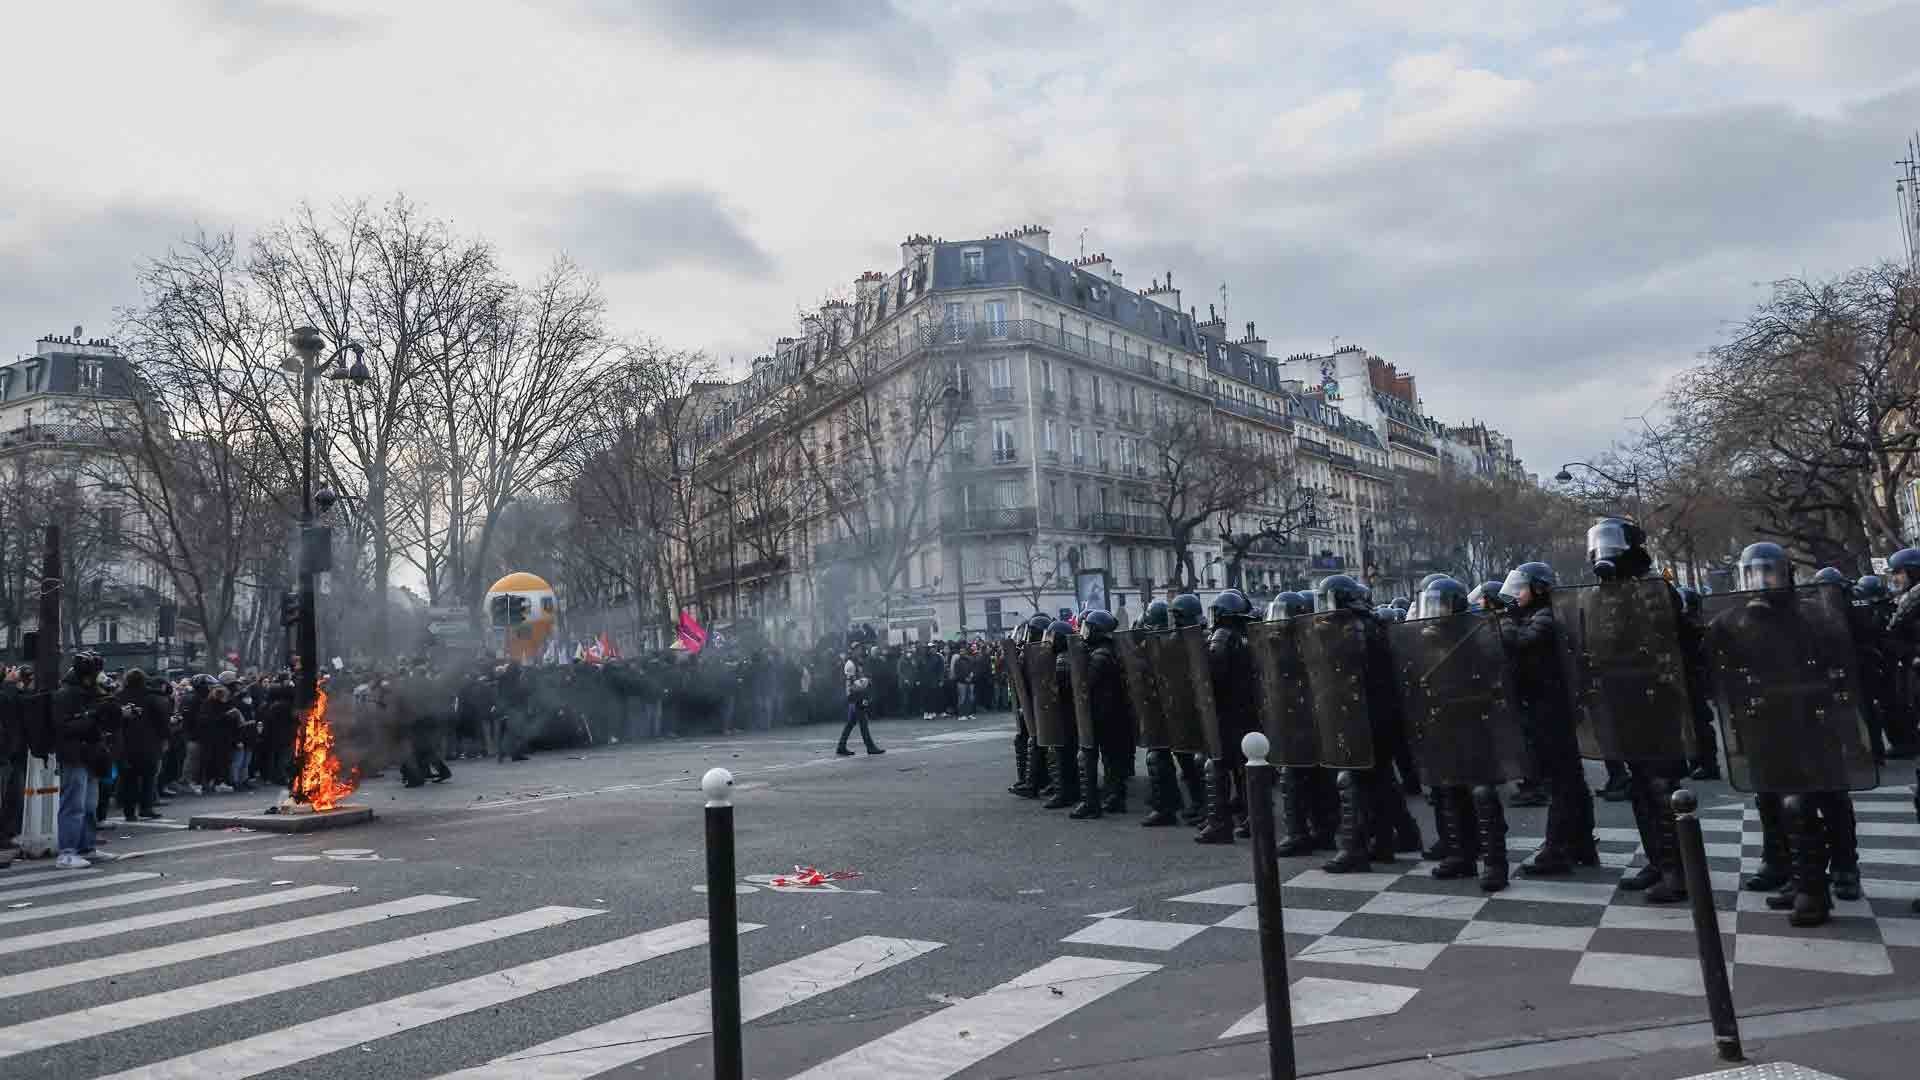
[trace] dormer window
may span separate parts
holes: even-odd
[[[99,390],[102,366],[98,360],[81,361],[78,366],[79,383],[81,390],[94,391]]]
[[[25,363],[24,367],[26,373],[24,393],[31,394],[39,392],[40,387],[42,364],[37,359]]]

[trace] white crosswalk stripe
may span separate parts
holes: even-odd
[[[0,912],[0,925],[8,925],[114,908],[147,904],[155,901],[251,883],[247,879],[215,878],[201,881],[194,881],[82,900],[49,907],[35,907]]]
[[[47,903],[5,914],[50,919],[136,904],[153,908],[125,917],[40,929],[0,927],[0,953],[34,960],[0,977],[0,1003],[29,1005],[37,994],[98,985],[102,994],[66,1011],[0,1026],[0,1061],[53,1052],[88,1056],[119,1080],[240,1080],[501,1007],[523,998],[606,977],[626,977],[647,961],[708,946],[708,924],[701,918],[626,933],[612,941],[561,951],[539,945],[538,933],[608,912],[597,908],[551,906],[481,918],[454,910],[477,903],[472,898],[431,894],[407,895],[318,913],[277,915],[290,904],[341,898],[357,890],[345,885],[302,885],[167,909],[165,900],[256,883],[232,878],[169,882],[151,889],[115,887],[159,876],[88,872],[90,877],[45,878]],[[778,1063],[771,1076],[797,1072],[799,1080],[942,1080],[972,1067],[1160,969],[1159,963],[1060,955],[1009,979],[1006,967],[980,980],[999,984],[923,1016],[918,1008],[882,1026],[891,1029],[835,1057],[843,1042],[803,1060]],[[688,985],[648,994],[657,1003],[602,1022],[534,1029],[489,1061],[445,1075],[441,1080],[583,1080],[711,1042],[711,998],[703,973]],[[745,971],[740,983],[742,1020],[755,1025],[942,950],[942,942],[864,934]],[[232,1031],[222,1025],[230,1010],[343,980],[356,980],[359,1005],[302,1022]],[[457,951],[481,974],[378,1000],[380,973]],[[289,964],[245,964],[240,973],[196,983],[182,976],[207,959],[247,958],[264,947],[309,941]],[[162,973],[162,989],[115,1001],[107,987],[147,973]],[[121,950],[62,951],[143,931],[162,931]],[[488,948],[513,938],[527,942],[514,961],[493,962]],[[383,924],[438,912],[452,914],[438,929]],[[259,925],[220,925],[253,912],[269,913]],[[746,922],[742,934],[764,929]]]
[[[242,913],[352,891],[349,886],[303,886],[241,898],[58,929],[0,941],[0,955],[46,948],[188,922],[196,922],[225,915]]]
[[[1063,955],[974,998],[967,999],[796,1075],[792,1080],[943,1080],[1040,1030],[1067,1015],[1159,969],[1155,964]]]
[[[51,872],[57,869],[50,860],[36,865],[15,865],[5,874],[0,876],[0,895],[4,895],[6,890],[12,887],[32,884],[57,877],[61,879],[77,879],[98,876],[103,872],[97,868],[60,871],[57,875]]]
[[[247,929],[151,948],[38,969],[0,978],[0,999],[111,976],[122,975],[220,955],[470,902],[465,898],[434,895],[421,895],[374,905]],[[315,887],[330,894],[348,891],[346,887]]]
[[[308,986],[324,981],[356,975],[601,914],[600,910],[563,907],[543,907],[519,914],[366,947],[55,1016],[0,1029],[0,1057],[6,1057]]]
[[[61,880],[57,882],[12,890],[0,897],[0,902],[10,903],[29,897],[44,896],[91,889],[130,884],[160,877],[159,872],[135,872],[114,874],[78,880]]]
[[[514,1080],[518,1078],[561,1080],[590,1077],[685,1045],[710,1035],[710,993],[702,990],[498,1059],[486,1065],[451,1074],[442,1080]],[[938,943],[867,935],[746,976],[741,980],[742,1022],[751,1022],[943,947]]]
[[[237,1080],[302,1062],[359,1044],[513,1001],[535,993],[637,965],[658,957],[705,944],[708,936],[705,920],[693,920],[415,993],[113,1075],[113,1080],[160,1080],[164,1078],[192,1078],[196,1080]],[[741,924],[741,932],[762,928],[754,924]]]

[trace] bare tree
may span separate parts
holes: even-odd
[[[1238,513],[1221,512],[1217,519],[1216,530],[1227,556],[1227,582],[1234,587],[1245,589],[1241,571],[1244,560],[1253,553],[1278,553],[1301,533],[1319,523],[1318,495],[1315,490],[1286,476],[1276,483],[1276,491],[1261,500],[1261,504]]]
[[[1897,499],[1915,473],[1920,431],[1911,421],[1920,400],[1920,366],[1914,363],[1920,299],[1911,271],[1884,263],[1825,281],[1785,280],[1776,283],[1772,296],[1698,366],[1680,376],[1670,389],[1676,413],[1691,418],[1710,438],[1708,457],[1720,463],[1759,533],[1783,541],[1809,561],[1863,563],[1873,550],[1892,550],[1907,542]]]
[[[1205,406],[1172,405],[1153,418],[1142,447],[1152,484],[1151,501],[1165,526],[1174,552],[1177,574],[1184,574],[1183,584],[1189,590],[1197,587],[1198,577],[1190,548],[1197,529],[1211,518],[1227,518],[1252,510],[1269,498],[1268,492],[1283,492],[1290,507],[1297,497],[1290,473],[1280,456],[1254,440],[1238,438]]]
[[[1042,543],[1034,534],[1023,534],[1018,542],[1006,550],[998,576],[1003,583],[1013,585],[1028,603],[1034,615],[1042,613],[1042,599],[1047,593],[1072,589],[1072,579],[1062,572],[1064,563],[1063,555],[1056,545]]]

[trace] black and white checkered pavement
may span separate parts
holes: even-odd
[[[1617,888],[1622,870],[1645,863],[1637,831],[1630,828],[1598,828],[1603,866],[1565,877],[1534,880],[1516,875],[1507,890],[1487,895],[1473,879],[1440,881],[1428,875],[1431,863],[1403,860],[1369,873],[1331,875],[1311,866],[1322,858],[1283,861],[1285,924],[1298,972],[1339,971],[1344,979],[1309,975],[1294,984],[1295,1007],[1305,1012],[1303,1025],[1395,1013],[1419,992],[1402,979],[1425,970],[1448,950],[1515,950],[1574,955],[1568,985],[1671,995],[1704,996],[1688,904],[1649,905],[1642,894]],[[1855,795],[1865,899],[1836,904],[1831,924],[1811,930],[1790,928],[1786,914],[1765,908],[1765,894],[1740,890],[1739,879],[1759,866],[1761,827],[1750,800],[1726,799],[1700,813],[1720,920],[1736,982],[1740,967],[1867,977],[1920,973],[1920,922],[1909,906],[1920,893],[1920,833],[1909,788],[1887,788]],[[1171,953],[1204,933],[1258,929],[1252,885],[1234,884],[1167,898],[1138,909],[1102,913],[1062,942],[1132,953]],[[1536,837],[1511,836],[1508,843],[1515,866],[1540,842]],[[1257,1008],[1221,1038],[1261,1030],[1263,1012]],[[1371,981],[1367,972],[1399,972],[1393,982]]]

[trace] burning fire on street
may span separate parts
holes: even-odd
[[[328,694],[320,688],[311,709],[301,716],[295,737],[294,752],[300,767],[291,787],[292,801],[296,804],[304,804],[315,811],[331,810],[356,789],[359,770],[346,771],[334,751],[334,734],[328,712]]]

